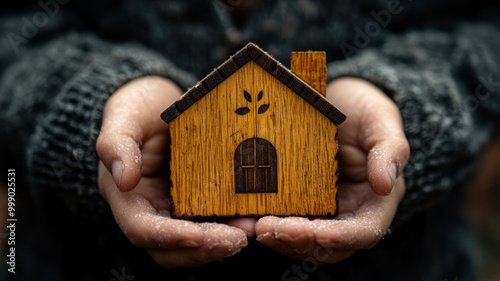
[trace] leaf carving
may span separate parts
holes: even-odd
[[[258,95],[258,101],[260,101],[261,100],[263,96],[263,92],[261,90]]]
[[[239,108],[234,112],[240,115],[245,115],[250,112],[250,109],[246,107],[243,107]]]
[[[245,99],[249,102],[252,102],[252,99],[250,94],[246,91],[244,91],[244,95]]]
[[[261,114],[267,111],[269,107],[269,104],[265,104],[261,106],[260,106],[258,110],[258,114]]]

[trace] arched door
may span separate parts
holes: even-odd
[[[236,193],[277,193],[277,161],[276,150],[270,142],[264,139],[258,138],[252,138],[244,141],[237,147],[234,158],[235,170],[235,185]]]

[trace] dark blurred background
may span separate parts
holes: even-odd
[[[478,166],[475,177],[470,184],[469,192],[465,206],[468,215],[476,235],[478,248],[479,262],[484,279],[490,281],[500,280],[500,137],[497,137],[495,141],[486,149]]]

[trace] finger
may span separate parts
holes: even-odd
[[[267,216],[260,218],[257,222],[255,226],[256,236],[257,234],[257,240],[264,238],[266,238],[262,236],[272,236],[272,238],[275,238],[275,230],[277,225],[281,222],[282,218],[277,217],[273,216]]]
[[[391,193],[394,188],[397,179],[401,174],[408,161],[410,150],[409,145],[401,127],[384,130],[386,136],[378,139],[376,144],[371,147],[368,154],[367,173],[368,181],[375,192],[380,195],[386,195]]]
[[[202,265],[224,258],[234,255],[249,244],[246,237],[246,233],[242,230],[237,228],[221,224],[211,223],[202,223],[201,226],[204,230],[205,234],[205,238],[201,246],[196,248],[186,248],[169,250],[157,249],[148,249],[147,251],[156,262],[160,265],[167,268],[176,267],[189,267]]]
[[[241,229],[246,233],[247,237],[251,237],[255,235],[255,225],[257,221],[256,219],[252,218],[236,218],[234,219],[230,219],[225,221],[225,223],[231,226],[233,226]]]
[[[173,219],[168,216],[168,213],[159,214],[156,208],[147,200],[142,196],[135,192],[121,192],[116,188],[115,184],[110,175],[103,165],[100,165],[99,178],[99,183],[101,192],[108,202],[115,218],[118,224],[131,243],[137,246],[151,248],[163,248],[165,249],[183,247],[198,247],[202,245],[204,238],[204,229],[199,225],[193,222]],[[159,207],[167,208],[167,205]]]
[[[258,221],[257,233],[259,233],[256,240],[270,247],[277,252],[286,256],[297,259],[312,259],[319,264],[328,264],[340,261],[352,255],[355,251],[340,251],[336,249],[326,248],[321,246],[316,242],[314,230],[315,223],[305,218],[292,217],[282,219],[274,217],[265,217]]]
[[[104,111],[101,132],[97,141],[96,148],[100,158],[108,170],[113,174],[113,178],[120,190],[125,191],[133,189],[139,181],[141,176],[141,154],[140,147],[144,139],[163,131],[167,131],[168,127],[159,117],[162,111],[180,95],[180,90],[171,82],[162,78],[148,77],[135,80],[118,90],[107,102]]]
[[[409,147],[403,130],[402,121],[399,110],[392,100],[374,85],[362,79],[345,77],[335,80],[328,85],[327,96],[349,117],[339,128],[339,140],[341,145],[348,144],[352,146],[360,146],[368,155],[367,174],[370,185],[377,194],[384,195],[389,194],[394,186],[396,178],[401,174],[409,158]],[[362,169],[357,165],[357,170],[351,170],[349,165],[346,170],[349,176],[353,175],[355,180],[359,180],[363,173]],[[353,150],[358,160],[351,164],[359,164],[359,160],[362,160],[362,155]],[[342,152],[342,145],[341,157],[346,154]],[[343,159],[350,159],[352,155]]]
[[[307,249],[311,248],[314,244],[315,239],[313,226],[310,220],[306,218],[300,217],[288,217],[281,220],[279,224],[275,228],[276,238],[294,248],[306,251]]]
[[[360,122],[360,142],[365,150],[368,152],[367,175],[370,185],[375,192],[380,195],[386,195],[390,193],[396,184],[396,180],[401,174],[408,161],[410,149],[403,128],[402,120],[398,109],[392,101],[383,94],[369,96],[370,101],[365,101]]]
[[[341,251],[355,250],[368,248],[375,243],[383,236],[384,232],[381,226],[380,218],[373,220],[369,220],[365,217],[359,217],[351,220],[333,220],[329,221],[323,220],[315,222],[317,229],[317,241],[319,245]],[[380,210],[376,210],[377,214],[378,217]]]
[[[285,256],[294,258],[299,259],[303,257],[303,255],[295,251],[295,249],[291,247],[286,243],[276,238],[277,234],[275,230],[277,226],[283,219],[277,217],[271,216],[267,216],[259,219],[256,225],[256,232],[257,236],[256,240],[261,243],[271,248],[275,251]]]
[[[389,196],[376,196],[373,200],[366,202],[353,215],[342,217],[337,220],[316,220],[312,222],[315,224],[315,235],[317,243],[324,247],[329,247],[338,251],[349,251],[373,247],[382,237],[390,225],[393,219],[400,201],[404,194],[404,182],[403,177],[398,178],[395,190]]]
[[[310,220],[302,217],[289,217],[285,218],[269,217],[264,217],[257,222],[256,229],[258,235],[257,240],[262,243],[285,255],[296,258],[300,258],[305,255],[313,251],[316,245],[313,228]]]

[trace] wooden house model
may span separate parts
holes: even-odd
[[[324,52],[292,52],[292,72],[253,43],[249,43],[193,87],[162,113],[161,118],[169,124],[171,136],[171,157],[170,164],[172,212],[173,217],[246,216],[277,215],[282,216],[334,216],[337,212],[338,149],[337,126],[345,120],[345,116],[324,97],[326,85],[326,58]]]

